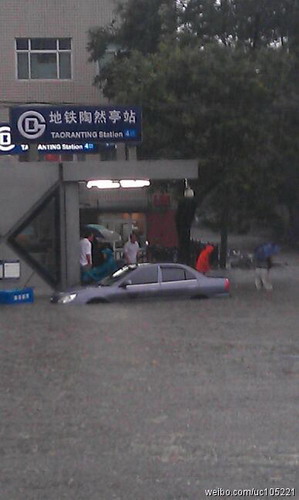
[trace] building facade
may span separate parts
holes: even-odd
[[[93,27],[107,25],[113,18],[114,0],[1,0],[0,25],[0,38],[1,42],[0,61],[0,120],[5,122],[8,118],[8,107],[15,104],[74,103],[97,104],[101,99],[99,92],[92,84],[96,71],[95,64],[88,63],[88,53],[86,49],[88,38],[88,30]]]

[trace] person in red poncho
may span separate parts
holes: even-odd
[[[208,244],[204,249],[199,255],[197,258],[196,263],[196,270],[204,274],[210,270],[211,269],[210,258],[211,253],[214,251],[214,246]]]

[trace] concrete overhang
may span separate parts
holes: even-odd
[[[91,161],[63,163],[63,180],[67,182],[72,182],[96,180],[101,180],[136,179],[162,180],[164,179],[196,179],[198,176],[198,160],[147,160],[135,161]]]

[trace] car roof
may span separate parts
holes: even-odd
[[[169,262],[160,262],[150,263],[144,262],[146,263],[140,263],[135,267],[157,266],[155,265],[163,266],[180,267],[185,267],[183,268],[190,267],[190,266],[185,265],[185,264]]]

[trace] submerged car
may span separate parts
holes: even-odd
[[[51,300],[52,303],[65,304],[90,304],[139,299],[155,298],[160,299],[170,297],[203,298],[214,296],[229,296],[230,284],[228,278],[208,277],[202,274],[190,267],[182,264],[168,263],[144,263],[136,265],[127,265],[117,270],[112,274],[105,278],[95,285],[82,287],[64,292],[55,293]]]

